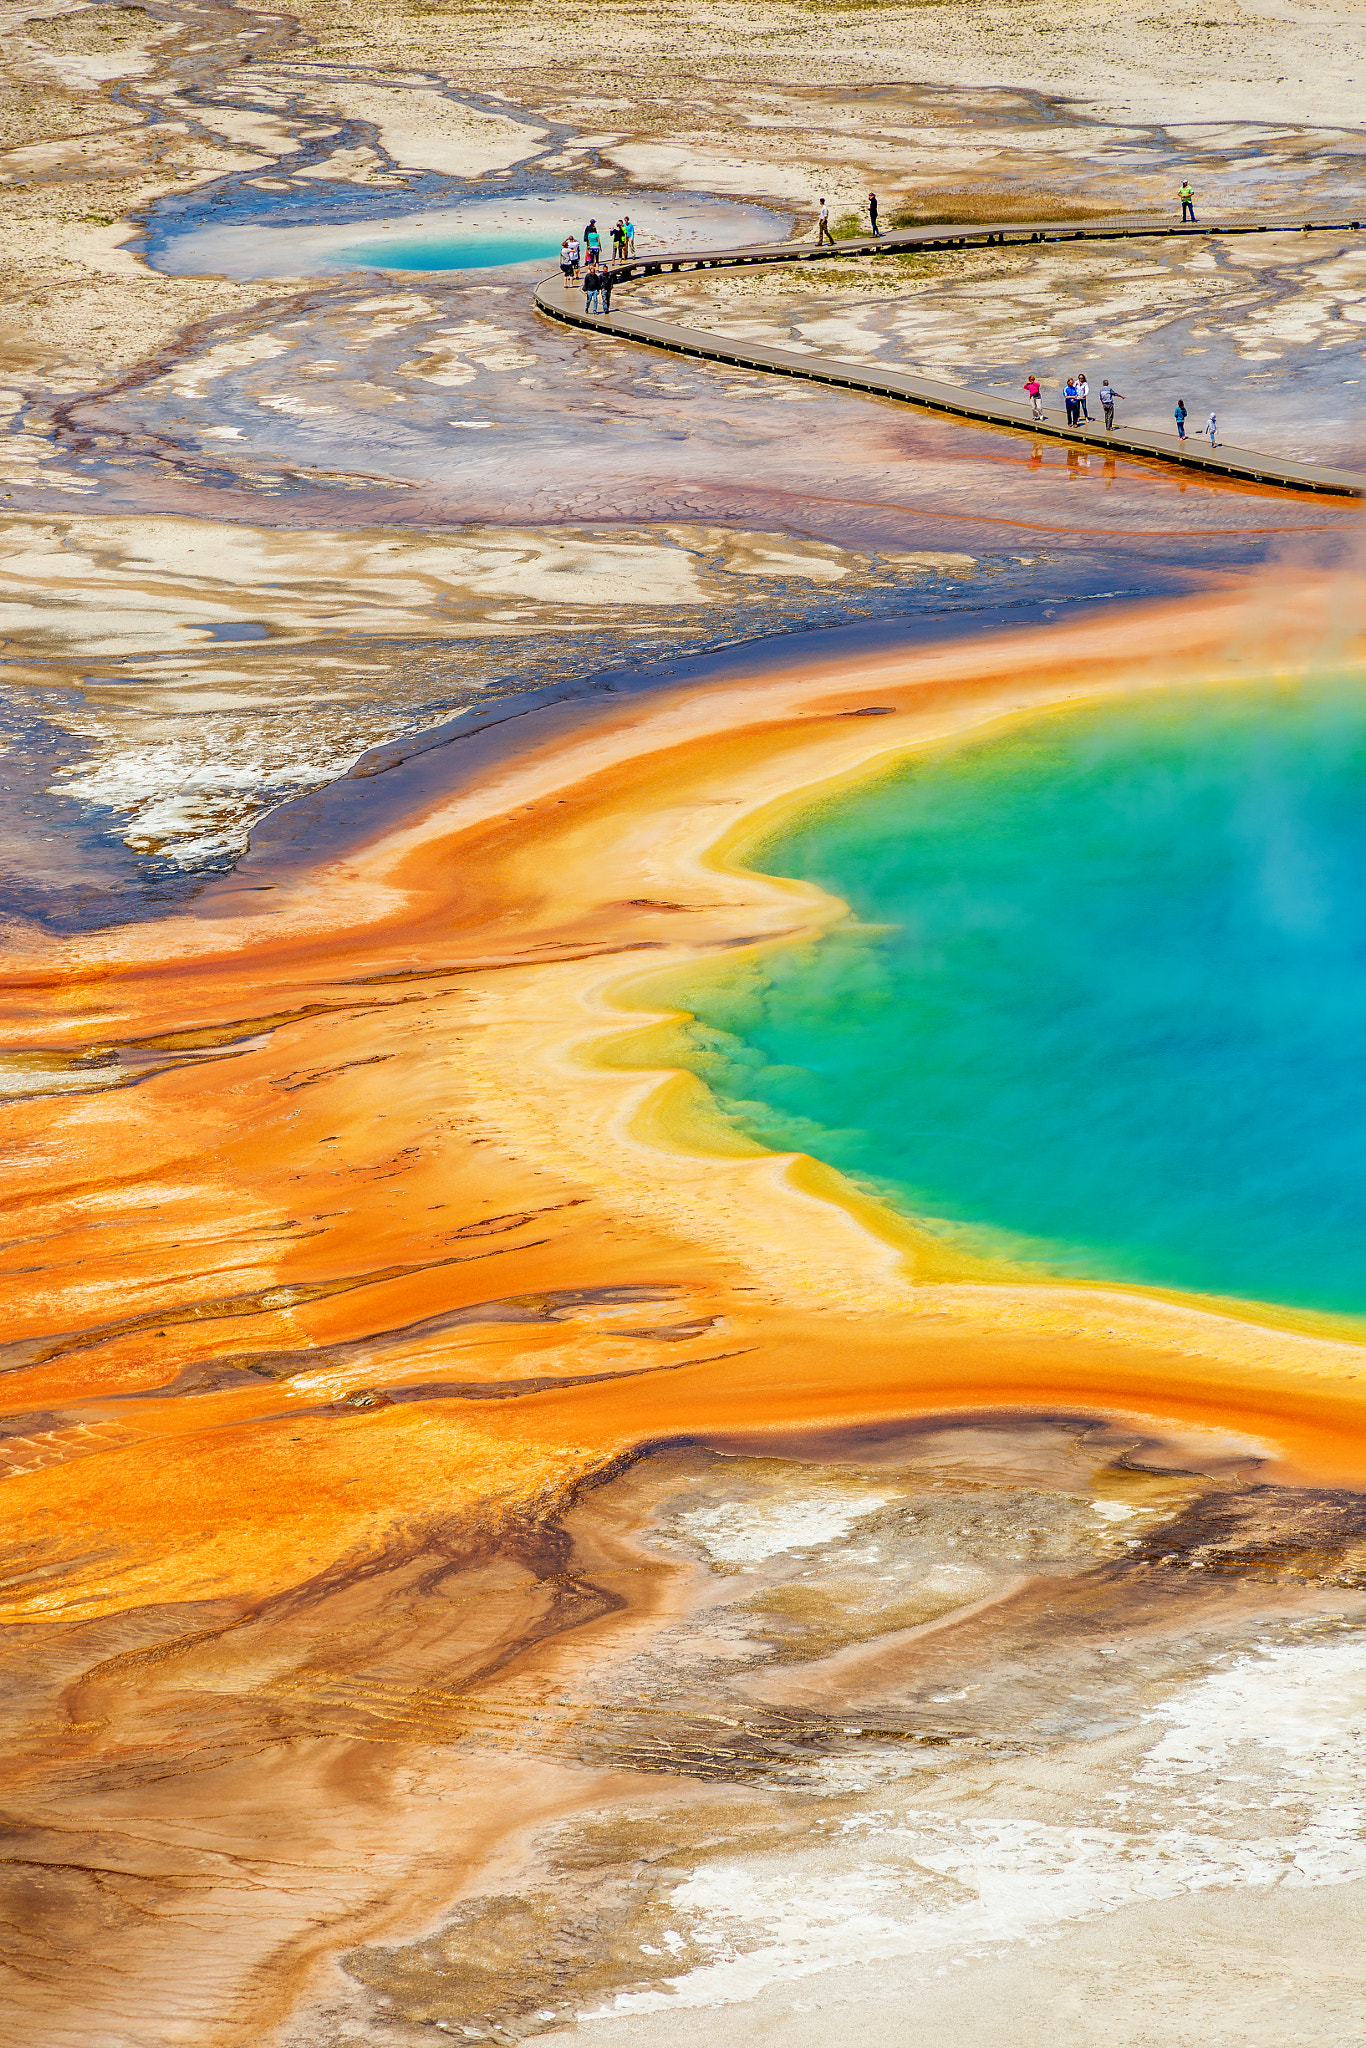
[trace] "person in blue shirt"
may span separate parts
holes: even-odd
[[[1182,399],[1178,398],[1174,411],[1174,415],[1178,437],[1184,441],[1186,437],[1185,426],[1187,415],[1187,410]]]

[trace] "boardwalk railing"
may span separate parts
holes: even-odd
[[[1290,460],[1263,452],[1164,433],[1036,421],[1028,404],[874,363],[856,363],[801,350],[779,348],[623,311],[591,316],[583,310],[581,287],[556,275],[535,287],[534,304],[548,318],[693,358],[814,381],[1085,448],[1150,458],[1241,480],[1340,497],[1366,497],[1366,474]],[[1311,220],[1242,216],[1207,223],[1185,224],[1119,217],[1094,221],[927,226],[825,244],[804,242],[678,252],[652,252],[610,266],[615,284],[661,274],[961,248],[1024,245],[1071,241],[1360,231],[1357,219]]]

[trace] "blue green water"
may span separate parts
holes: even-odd
[[[338,260],[357,267],[434,271],[496,267],[558,257],[563,228],[557,233],[488,234],[438,239],[384,234],[338,252]]]
[[[683,1030],[681,1054],[744,1132],[776,1150],[806,1150],[969,1246],[1038,1260],[1051,1271],[1351,1312],[1366,1311],[1366,690],[1341,685],[1164,696],[1052,717],[905,765],[803,813],[747,856],[754,867],[815,882],[850,904],[859,921],[814,944],[769,949],[759,962],[699,971],[669,991],[697,1020]]]

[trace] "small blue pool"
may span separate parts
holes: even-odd
[[[348,267],[440,271],[490,268],[535,261],[549,261],[558,258],[561,237],[543,231],[519,234],[488,234],[473,236],[416,237],[384,232],[358,245],[333,252],[335,261]]]

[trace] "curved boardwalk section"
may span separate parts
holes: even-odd
[[[774,347],[622,311],[601,317],[584,313],[581,289],[556,275],[535,287],[535,305],[547,317],[573,326],[602,331],[677,354],[780,375],[799,377],[1069,444],[1145,457],[1232,478],[1341,497],[1366,497],[1366,474],[1303,463],[1222,443],[1211,446],[1165,433],[1037,423],[1028,404],[880,365],[848,362],[818,354]],[[1358,219],[1308,221],[1277,217],[1238,217],[1194,225],[1119,218],[1085,223],[1000,223],[971,227],[935,226],[821,245],[807,242],[683,253],[651,253],[611,267],[615,282],[668,273],[828,260],[832,257],[1088,240],[1195,238],[1252,234],[1359,231]]]

